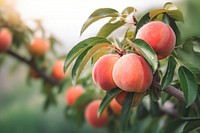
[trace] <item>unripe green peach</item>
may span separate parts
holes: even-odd
[[[108,123],[108,113],[107,109],[105,109],[100,117],[98,119],[98,111],[101,101],[102,100],[95,100],[93,101],[87,105],[85,112],[85,118],[86,120],[89,124],[90,125],[95,128],[100,128],[104,126]]]
[[[170,26],[160,21],[153,21],[146,24],[139,29],[137,34],[136,37],[136,38],[143,39],[145,41],[153,48],[157,55],[158,59],[162,59],[168,56],[173,50],[175,46],[176,41],[176,37],[174,32]]]
[[[134,92],[141,93],[147,90],[150,86],[152,82],[153,76],[151,68],[144,58],[136,54],[132,53],[133,54],[128,54],[121,57],[115,64],[113,70],[112,76],[115,83],[119,88],[127,92]]]
[[[105,90],[110,90],[116,87],[116,85],[113,80],[112,75],[113,68],[116,62],[120,57],[120,56],[113,54],[109,54],[105,55],[99,58],[99,60],[95,63],[92,74],[93,80],[96,84],[98,86]]]

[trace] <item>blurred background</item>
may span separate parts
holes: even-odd
[[[35,26],[30,22],[34,19],[41,19],[42,23],[46,30],[47,34],[53,34],[56,38],[60,40],[63,45],[58,45],[56,48],[57,53],[61,55],[66,55],[69,50],[77,43],[83,39],[95,35],[100,26],[104,23],[104,20],[99,21],[89,27],[81,37],[80,35],[80,31],[83,24],[91,13],[95,10],[99,8],[109,7],[121,11],[126,7],[131,6],[135,7],[137,11],[136,17],[140,18],[140,15],[144,14],[150,9],[162,7],[167,2],[172,2],[180,8],[183,13],[185,22],[181,23],[179,21],[178,25],[180,28],[183,39],[194,35],[199,36],[200,34],[200,4],[199,0],[126,0],[74,0],[4,0],[0,0],[0,3],[6,2],[18,11],[22,18],[31,28]],[[10,72],[10,66],[14,63],[18,61],[10,57],[0,67],[0,133],[34,133],[38,132],[47,133],[70,133],[77,132],[78,129],[74,123],[66,119],[63,111],[65,107],[64,93],[57,94],[58,100],[57,105],[51,107],[46,111],[43,110],[43,105],[45,98],[41,91],[41,81],[36,80],[31,85],[26,82],[28,67],[22,63],[14,73]],[[106,132],[106,129],[94,129],[85,123],[80,132],[91,133]]]

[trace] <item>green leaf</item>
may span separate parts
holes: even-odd
[[[195,100],[197,96],[198,86],[196,82],[195,77],[192,72],[185,67],[183,66],[181,66],[178,71],[181,87],[183,91],[184,95],[187,105],[187,107],[191,105]]]
[[[158,116],[159,114],[159,105],[157,101],[154,101],[151,97],[150,100],[150,112],[152,116]]]
[[[140,120],[141,120],[147,117],[149,112],[148,111],[145,105],[141,102],[138,106],[137,109],[137,119]]]
[[[102,48],[95,53],[91,60],[93,61],[91,61],[93,65],[94,64],[95,64],[98,59],[102,56],[109,52],[112,48],[108,47],[104,48]]]
[[[88,51],[89,50],[93,47],[91,46],[89,47],[82,52],[77,58],[73,66],[71,74],[72,80],[72,84],[75,85],[76,85],[76,81],[75,76],[78,74],[76,72],[83,59],[87,53]]]
[[[149,14],[149,16],[151,20],[155,18],[157,15],[164,13],[168,11],[167,9],[161,8],[162,9],[158,9],[152,10]]]
[[[181,38],[181,34],[175,22],[175,20],[168,15],[167,14],[163,14],[163,20],[162,21],[170,26],[173,30],[176,36],[176,45],[179,45]]]
[[[127,16],[128,15],[136,11],[137,10],[133,7],[126,7],[122,12],[122,16],[125,15]]]
[[[184,20],[182,12],[179,10],[171,10],[167,12],[168,15],[176,21],[180,21],[183,22]]]
[[[139,29],[144,25],[149,22],[150,22],[150,20],[149,13],[146,14],[141,18],[137,24],[136,29],[135,35],[136,35]]]
[[[178,10],[178,9],[175,5],[174,6],[172,2],[167,2],[164,6],[165,9],[170,10]]]
[[[82,27],[81,31],[81,35],[88,27],[89,26],[93,23],[103,18],[110,17],[119,17],[119,15],[118,11],[114,10],[116,9],[106,8],[102,8],[98,9],[92,13]]]
[[[127,42],[139,51],[139,55],[140,53],[147,61],[151,66],[153,73],[155,73],[156,69],[157,71],[158,65],[158,61],[157,56],[154,50],[144,41],[140,39],[136,39],[130,38],[126,40],[128,41]]]
[[[200,80],[200,60],[199,62],[200,56],[200,52],[196,51],[195,52],[195,47],[196,45],[200,46],[200,38],[194,37],[192,37],[187,40],[181,45],[174,50],[173,54],[179,62],[188,68],[195,74],[196,78],[199,78]]]
[[[122,26],[126,23],[124,20],[120,19],[119,21],[113,22],[109,22],[104,25],[100,30],[97,35],[97,36],[102,37],[107,37],[115,30]]]
[[[117,96],[122,90],[118,88],[113,88],[115,89],[112,89],[108,91],[107,92],[105,96],[102,101],[98,110],[98,116],[99,118],[105,109],[115,96]]]
[[[74,75],[76,75],[74,76],[76,77],[72,76],[72,80],[75,80],[75,84],[78,79],[82,71],[87,63],[90,59],[96,52],[102,48],[106,48],[110,46],[112,44],[106,43],[108,44],[102,43],[102,44],[98,44],[94,46],[90,49],[89,49],[79,65],[77,69],[78,70],[76,70]]]
[[[164,133],[178,133],[174,131],[178,130],[177,129],[185,123],[185,121],[178,119],[173,120],[175,119],[172,120],[174,121],[171,121],[168,123],[166,125],[163,130],[164,130]]]
[[[122,131],[124,131],[125,132],[127,128],[128,123],[131,112],[133,102],[134,94],[133,92],[130,92],[126,94],[123,104],[122,108],[121,123],[122,127]]]
[[[153,101],[156,102],[159,100],[160,96],[160,91],[156,89],[152,88],[150,90],[150,96]]]
[[[189,132],[194,130],[198,128],[200,128],[200,120],[195,120],[197,121],[189,121],[185,126],[183,130],[183,133],[189,133]]]
[[[100,37],[92,37],[87,39],[86,39],[80,42],[71,49],[67,55],[65,60],[64,67],[64,72],[65,72],[74,59],[79,55],[88,47],[92,45],[94,45],[102,42],[103,43],[110,43],[107,39]]]
[[[162,90],[168,86],[172,81],[173,79],[174,73],[176,66],[176,62],[174,58],[175,57],[170,56],[168,60],[167,70],[166,71],[162,79],[161,86],[162,84]]]

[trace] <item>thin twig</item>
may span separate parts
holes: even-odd
[[[36,73],[38,73],[39,76],[44,79],[50,83],[54,85],[59,85],[59,81],[48,75],[42,70],[36,67],[36,65],[31,61],[23,57],[16,53],[11,50],[7,50],[7,54],[23,62],[33,69]]]

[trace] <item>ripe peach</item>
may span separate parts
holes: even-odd
[[[159,21],[153,21],[151,22],[150,22],[141,27],[138,31],[136,38],[143,39],[145,41],[153,48],[157,55],[158,59],[162,59],[168,56],[173,50],[175,46],[176,40],[175,34],[171,27],[164,23]]]
[[[12,35],[7,28],[4,28],[0,29],[0,52],[4,52],[8,49],[9,49],[10,46],[12,42]]]
[[[88,123],[93,127],[96,128],[100,128],[107,124],[108,122],[108,112],[109,111],[105,110],[104,111],[100,117],[98,119],[98,111],[101,101],[102,100],[95,100],[93,101],[87,105],[85,112],[85,118]]]
[[[74,87],[72,86],[70,87],[66,90],[66,94],[65,98],[66,102],[68,105],[69,106],[73,106],[76,101],[85,91],[81,85],[78,85]]]
[[[37,37],[35,37],[33,41],[28,47],[29,52],[33,55],[36,56],[42,56],[48,51],[49,47],[49,45],[50,45],[48,40],[45,40],[41,38]]]
[[[65,74],[63,70],[64,65],[64,61],[62,60],[57,60],[53,66],[51,75],[53,75],[51,76],[58,80],[63,80],[64,78],[69,76],[69,71],[67,70]]]
[[[116,85],[123,90],[129,92],[136,92],[140,93],[146,91],[150,86],[152,82],[153,76],[152,71],[149,64],[148,64],[144,58],[136,54],[132,53],[133,54],[128,54],[121,57],[115,64],[113,70],[113,74],[112,72],[113,79]]]
[[[139,104],[142,100],[145,95],[145,93],[135,93],[133,99],[132,107],[133,106],[134,107],[138,105],[139,105]],[[120,105],[123,105],[125,97],[128,92],[122,91],[122,92],[118,94],[115,98],[116,102]]]
[[[122,110],[122,106],[117,102],[115,98],[111,101],[110,106],[110,107],[114,113],[115,114],[119,116],[120,115]]]
[[[113,67],[116,62],[120,57],[120,56],[112,54],[108,54],[106,55],[105,55],[99,58],[99,60],[95,63],[92,74],[93,78],[93,80],[96,84],[98,86],[105,90],[110,90],[116,87],[116,85],[113,80],[112,75]]]

